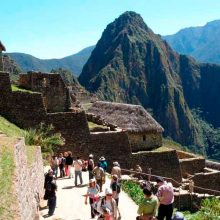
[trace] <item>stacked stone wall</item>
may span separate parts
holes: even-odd
[[[203,158],[197,157],[199,158],[194,158],[182,159],[178,160],[180,161],[181,170],[183,177],[187,177],[188,174],[192,175],[196,173],[203,172],[205,167],[205,159]]]
[[[201,187],[206,189],[206,190],[197,188],[194,188],[195,193],[196,192],[203,193],[207,193],[216,195],[220,195],[220,192],[213,192],[208,190],[209,189],[220,191],[220,172],[218,171],[214,171],[210,173],[198,173],[191,179],[194,181],[194,185],[197,186]]]
[[[67,87],[64,83],[60,75],[61,74],[53,74],[34,72],[30,72],[27,74],[20,74],[19,82],[20,86],[25,88],[34,91],[42,93],[47,111],[48,112],[63,112],[67,111],[70,107],[70,98],[69,91]]]
[[[46,123],[49,124],[53,124],[55,131],[60,132],[64,138],[65,140],[65,145],[60,149],[63,151],[70,150],[73,152],[74,156],[81,156],[85,157],[88,153],[88,144],[90,137],[90,135],[87,121],[86,116],[84,111],[74,113],[70,112],[56,113],[48,113],[46,119]]]
[[[144,151],[145,150],[151,150],[160,147],[162,144],[162,134],[160,133],[129,133],[128,138],[129,136],[129,141],[131,145],[132,152]]]
[[[102,132],[92,133],[91,136],[91,140],[89,144],[89,153],[91,153],[95,155],[95,161],[97,162],[100,157],[103,156],[107,159],[107,161],[109,164],[109,170],[110,172],[112,166],[112,162],[117,161],[119,162],[122,168],[131,168],[131,149],[129,144],[128,137],[126,132],[117,132],[111,131],[109,132]]]
[[[8,101],[8,105],[10,106],[7,117],[14,123],[23,128],[35,127],[40,124],[40,122],[45,120],[46,114],[46,110],[42,99],[42,95],[39,93],[32,93],[16,91],[17,92],[12,92],[12,93]]]
[[[36,152],[32,155],[33,159],[31,164],[28,163],[27,156],[26,148],[24,143],[24,139],[20,139],[14,148],[15,160],[16,166],[16,170],[14,186],[17,193],[17,197],[19,206],[18,208],[20,215],[19,220],[34,220],[39,219],[39,215],[38,210],[40,200],[43,196],[44,172],[43,168],[43,164],[40,147],[36,147]]]
[[[182,179],[180,165],[177,154],[175,150],[170,150],[172,151],[156,152],[145,152],[133,153],[132,156],[132,167],[136,167],[134,166],[138,164],[142,167],[143,172],[147,173],[148,172],[148,168],[152,168],[152,174],[167,177],[172,178],[177,181],[181,182]]]

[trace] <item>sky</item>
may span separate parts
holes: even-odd
[[[202,26],[211,21],[220,19],[220,0],[0,0],[0,39],[5,46],[8,52],[20,52],[30,54],[36,57],[44,59],[55,58],[59,58],[74,54],[79,51],[88,46],[95,45],[100,38],[103,31],[109,23],[113,21],[119,16],[126,11],[134,11],[140,14],[143,18],[145,22],[155,33],[163,35],[173,34],[183,28],[193,26]]]

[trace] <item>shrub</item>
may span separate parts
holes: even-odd
[[[139,205],[142,201],[144,199],[144,195],[142,191],[142,190],[138,184],[134,182],[129,180],[124,180],[126,181],[122,181],[122,187],[123,191],[125,191],[132,199],[135,203]]]
[[[45,126],[42,122],[39,127],[35,129],[32,128],[26,131],[25,132],[25,141],[26,145],[40,145],[43,153],[55,151],[57,147],[63,145],[64,143],[64,139],[62,138],[60,133],[55,133],[52,125],[48,126]]]
[[[204,199],[201,204],[201,209],[197,212],[195,214],[185,213],[185,217],[189,220],[219,220],[220,218],[220,202],[219,198],[213,197],[213,198],[209,199],[211,198]]]

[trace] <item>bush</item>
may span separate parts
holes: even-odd
[[[144,198],[144,194],[143,194],[142,190],[138,184],[134,182],[129,180],[124,180],[126,181],[122,181],[122,187],[123,191],[124,191],[131,197],[134,202],[138,205],[141,203]]]
[[[197,212],[195,214],[185,213],[185,215],[186,219],[191,220],[219,220],[220,218],[220,200],[218,198],[214,197],[213,198],[209,199],[211,198],[204,199],[201,204],[201,209]]]
[[[45,125],[41,123],[39,127],[35,129],[32,128],[26,131],[25,132],[25,144],[28,145],[36,145],[41,146],[42,152],[44,153],[49,152],[51,153],[56,150],[58,146],[60,146],[64,144],[64,139],[62,138],[60,133],[55,133],[52,125],[48,126],[45,126]]]

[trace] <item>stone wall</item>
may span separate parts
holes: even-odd
[[[33,155],[32,163],[30,165],[28,162],[26,148],[24,143],[24,139],[21,138],[17,143],[14,148],[15,154],[16,172],[15,177],[15,188],[17,193],[17,197],[19,205],[18,210],[19,208],[20,218],[17,220],[33,220],[38,219],[38,215],[39,199],[43,197],[43,193],[44,175],[43,165],[40,147],[36,147],[36,151]]]
[[[179,159],[180,159],[195,158],[199,156],[197,155],[183,151],[177,150],[177,154]]]
[[[100,132],[92,133],[91,136],[91,140],[89,144],[89,153],[93,153],[95,156],[95,161],[97,162],[99,158],[99,157],[104,156],[109,164],[109,170],[111,170],[113,160],[114,161],[118,161],[120,164],[122,168],[128,168],[128,170],[131,166],[130,161],[131,163],[131,149],[129,144],[128,137],[126,132],[121,132],[112,131],[108,132]]]
[[[128,138],[129,136],[129,141],[131,146],[132,152],[144,151],[145,150],[151,150],[160,147],[162,144],[162,134],[160,133],[142,133],[144,134],[138,133],[129,133]]]
[[[34,127],[40,124],[40,122],[45,120],[46,114],[46,110],[44,104],[42,100],[42,95],[39,93],[32,93],[16,91],[17,92],[12,92],[12,93],[9,99],[9,105],[10,107],[7,116],[10,120],[11,121],[16,124],[20,127],[25,128]]]
[[[180,161],[181,170],[183,177],[187,177],[188,174],[192,175],[196,173],[203,172],[203,171],[205,167],[205,159],[200,157],[196,158],[194,158],[182,159],[178,160]]]
[[[70,107],[70,98],[69,91],[67,87],[64,83],[60,75],[61,74],[54,74],[35,72],[28,72],[28,74],[20,74],[19,82],[20,86],[30,90],[42,93],[47,111],[48,112],[63,112],[67,111]]]
[[[204,188],[212,189],[215,190],[220,191],[220,171],[214,171],[210,173],[198,173],[191,179],[194,181],[194,185],[197,186]],[[220,195],[220,193],[214,192],[207,190],[196,188],[194,188],[195,193],[196,192],[203,193],[207,193],[216,195]]]
[[[144,173],[146,173],[148,168],[152,168],[152,174],[172,178],[179,182],[181,182],[182,179],[180,165],[177,154],[175,150],[169,150],[171,151],[157,152],[145,152],[133,153],[132,156],[132,167],[136,167],[134,166],[138,164],[142,167]]]
[[[53,124],[55,131],[60,132],[65,139],[65,145],[60,149],[63,151],[67,150],[71,150],[73,152],[73,156],[84,156],[87,154],[88,150],[88,144],[90,137],[90,135],[85,113],[84,111],[75,112],[75,113],[71,112],[55,113],[51,113],[47,114],[46,123],[49,124]]]

